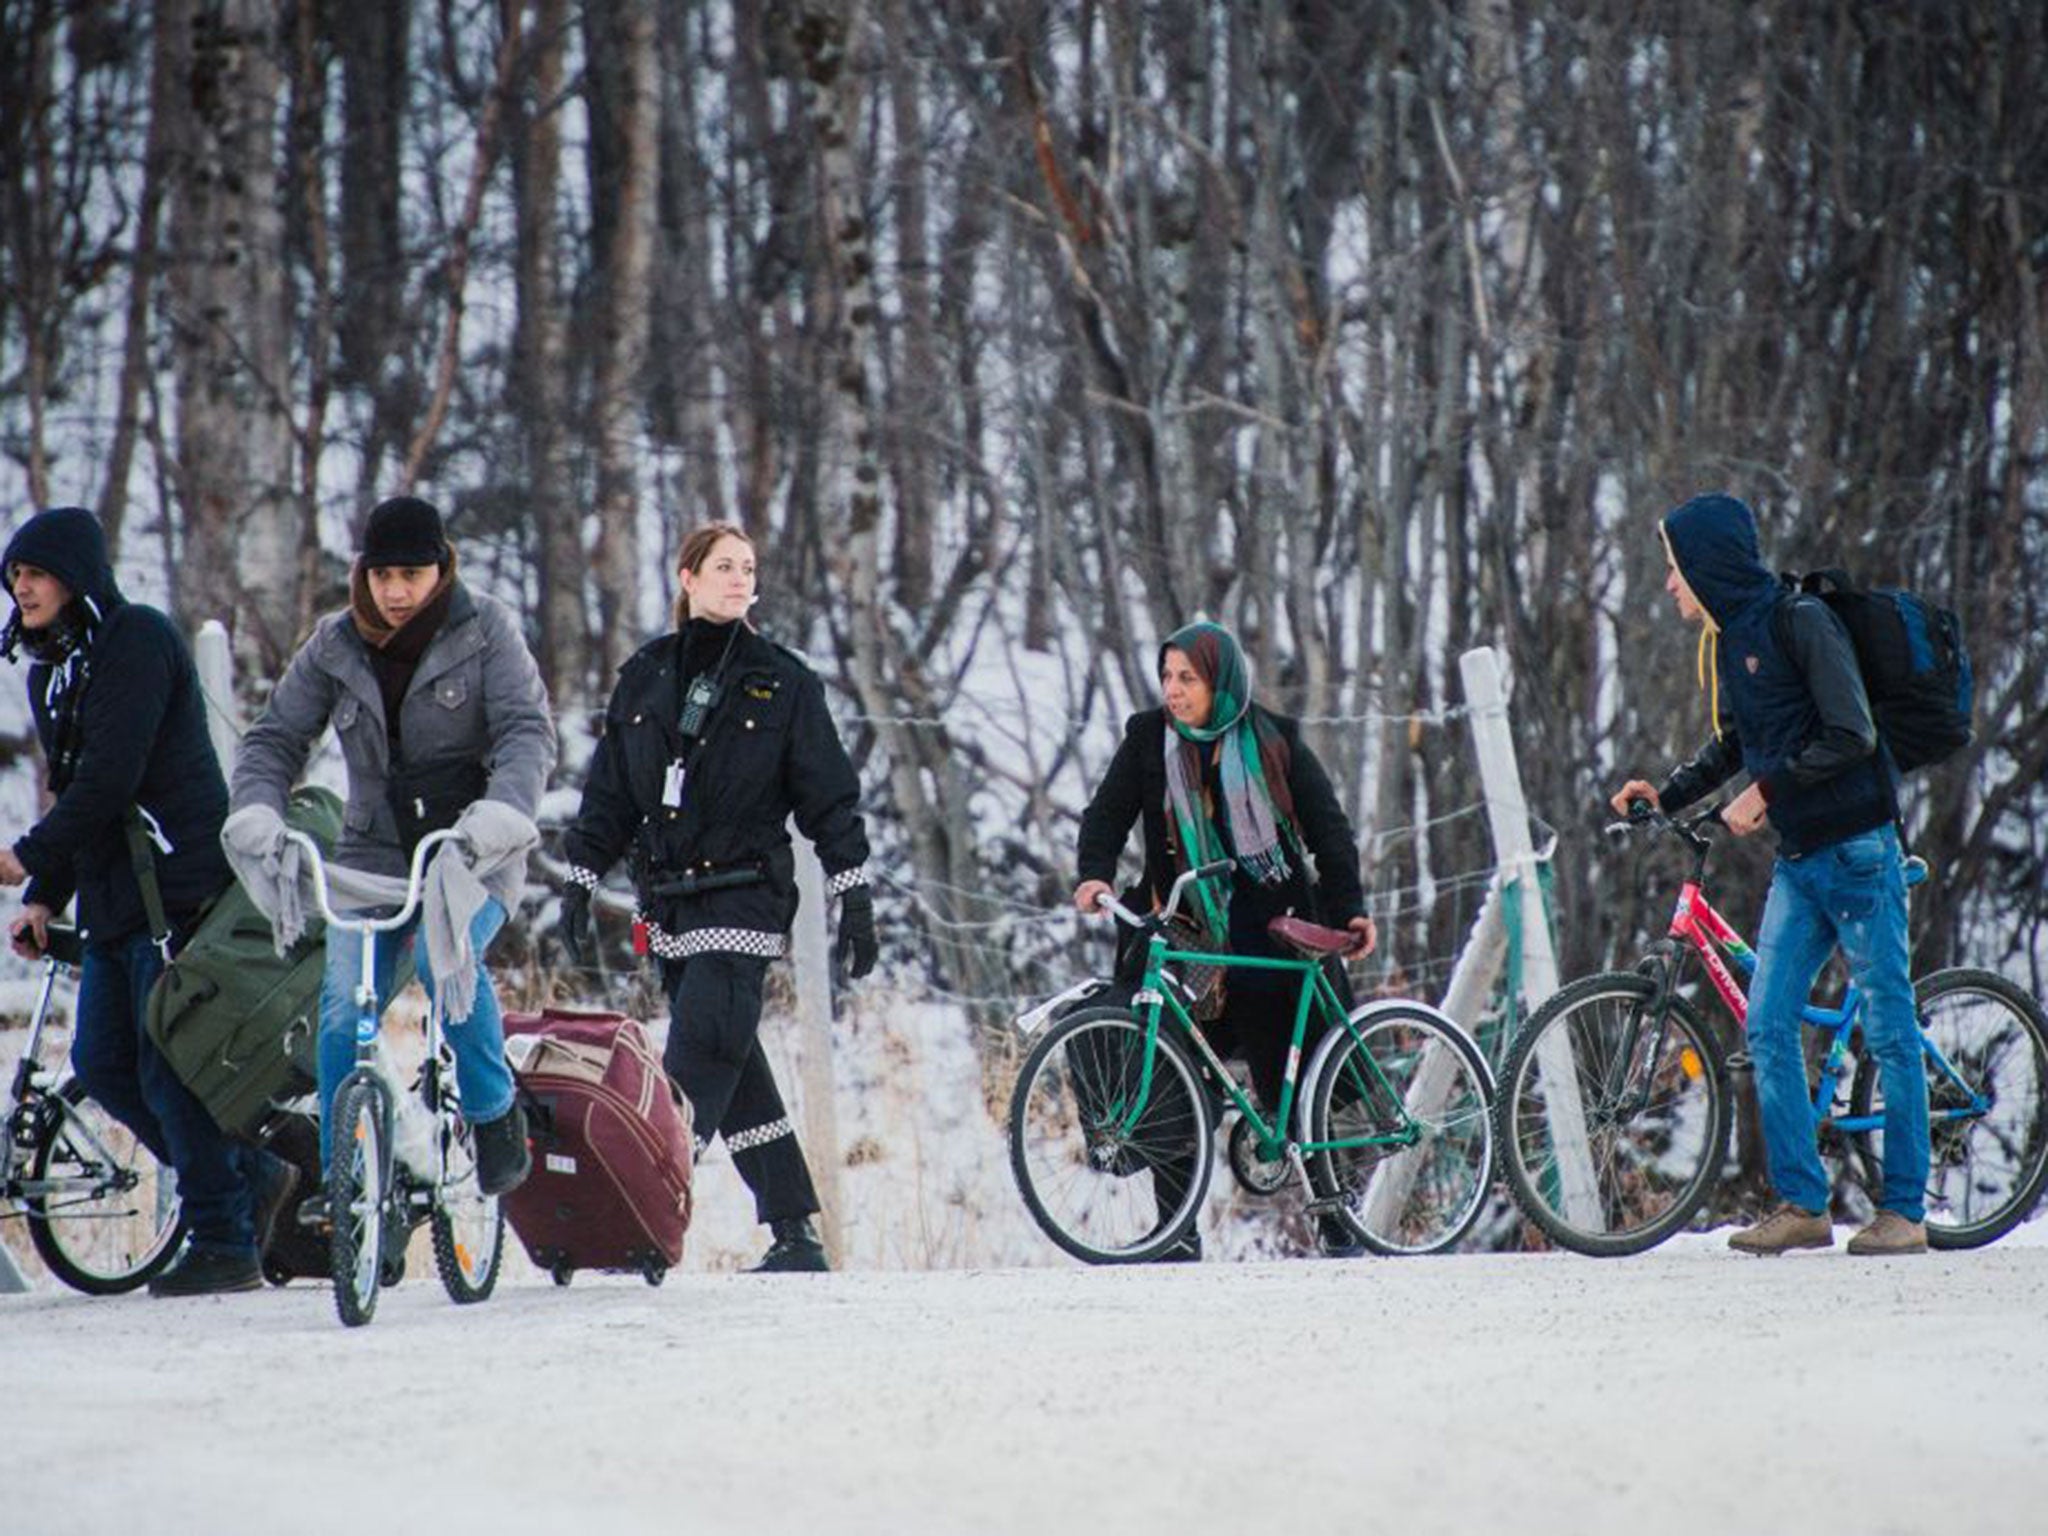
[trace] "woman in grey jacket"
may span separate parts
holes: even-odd
[[[544,686],[515,619],[503,605],[462,585],[437,509],[416,497],[382,502],[372,513],[352,572],[350,607],[323,619],[293,659],[262,716],[244,738],[231,785],[231,809],[266,805],[281,815],[312,746],[332,723],[348,770],[348,800],[334,862],[363,872],[404,877],[415,845],[431,830],[452,825],[472,802],[489,798],[532,818],[556,757],[556,738]],[[465,1115],[476,1129],[479,1185],[488,1196],[516,1187],[531,1168],[524,1123],[504,1056],[502,1018],[482,955],[516,899],[521,874],[516,865],[499,871],[470,931],[476,962],[474,1004],[448,1031]],[[322,997],[318,1069],[324,1160],[332,1097],[355,1061],[353,997],[361,962],[354,945],[330,945]],[[377,940],[378,1007],[388,1002],[396,963],[416,938],[416,922]],[[443,983],[423,964],[424,980],[439,996]]]

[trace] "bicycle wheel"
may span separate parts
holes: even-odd
[[[2048,1172],[2048,1023],[2032,998],[1999,974],[1958,967],[1933,973],[1916,984],[1916,999],[1930,1103],[1930,1161],[1925,1222],[1931,1248],[1974,1248],[1991,1242],[2025,1220],[2038,1201]],[[1852,1114],[1882,1114],[1882,1075],[1867,1054],[1858,1063],[1851,1085]],[[1882,1190],[1882,1131],[1869,1131],[1855,1137],[1869,1189]]]
[[[1704,1021],[1684,999],[1673,996],[1661,1021],[1646,1014],[1657,986],[1642,974],[1616,972],[1585,978],[1559,991],[1534,1014],[1512,1044],[1503,1071],[1499,1105],[1501,1147],[1510,1189],[1523,1212],[1555,1243],[1588,1256],[1619,1256],[1647,1250],[1687,1224],[1712,1190],[1722,1167],[1730,1132],[1731,1104],[1721,1052]]]
[[[1029,1054],[1013,1092],[1009,1127],[1012,1171],[1028,1209],[1044,1232],[1065,1251],[1089,1263],[1132,1263],[1150,1260],[1178,1242],[1196,1220],[1212,1171],[1210,1102],[1207,1088],[1182,1047],[1162,1030],[1150,1055],[1151,1081],[1145,1088],[1145,1025],[1123,1009],[1103,1008],[1079,1012],[1055,1025]]]
[[[458,1116],[450,1116],[455,1127],[449,1146],[449,1182],[438,1191],[430,1220],[435,1265],[447,1294],[458,1306],[480,1302],[491,1296],[501,1267],[504,1239],[504,1219],[498,1198],[481,1194],[476,1182],[473,1129]]]
[[[1328,1148],[1312,1155],[1321,1193],[1337,1197],[1336,1214],[1370,1250],[1388,1256],[1444,1251],[1460,1241],[1479,1218],[1493,1178],[1494,1136],[1491,1084],[1482,1055],[1462,1030],[1421,1005],[1381,1005],[1358,1010],[1351,1030],[1335,1033],[1318,1054],[1308,1089],[1307,1139],[1314,1143],[1413,1132],[1411,1143]]]
[[[388,1201],[392,1185],[389,1141],[390,1107],[387,1090],[375,1074],[359,1071],[345,1079],[334,1099],[327,1190],[332,1228],[331,1272],[338,1315],[345,1326],[362,1326],[373,1319],[382,1277]]]
[[[160,1165],[128,1128],[88,1097],[74,1080],[53,1103],[46,1131],[31,1154],[28,1177],[34,1192],[27,1201],[26,1218],[32,1244],[53,1275],[76,1290],[93,1295],[121,1294],[143,1285],[169,1263],[185,1232],[174,1172]]]

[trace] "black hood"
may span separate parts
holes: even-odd
[[[111,568],[100,523],[90,511],[76,507],[59,507],[36,513],[12,536],[0,561],[0,574],[10,571],[18,563],[44,570],[62,581],[76,600],[89,600],[99,618],[123,600]]]

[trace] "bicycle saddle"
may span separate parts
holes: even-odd
[[[1358,936],[1347,929],[1334,929],[1289,915],[1273,918],[1267,926],[1267,935],[1307,957],[1341,956],[1351,953],[1358,945]]]

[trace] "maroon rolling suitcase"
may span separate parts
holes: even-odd
[[[504,1214],[535,1263],[565,1286],[576,1269],[630,1270],[656,1285],[681,1258],[691,1212],[692,1142],[689,1107],[667,1077],[642,1025],[623,1015],[550,1009],[538,1015],[509,1013],[504,1019],[507,1042],[529,1118],[534,1167],[527,1181],[502,1199]]]

